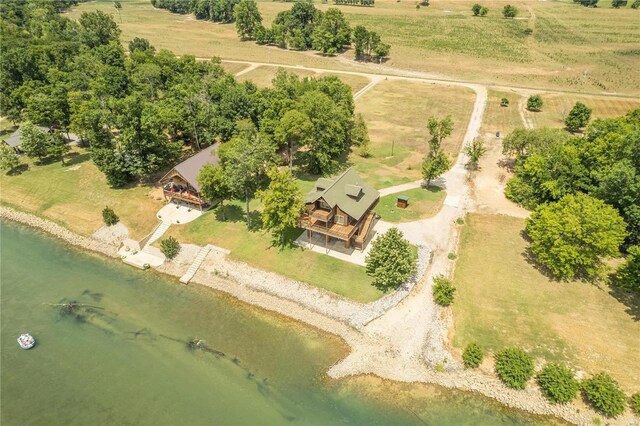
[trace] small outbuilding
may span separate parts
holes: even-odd
[[[404,195],[398,195],[396,205],[398,208],[405,209],[408,207],[409,199],[409,197]]]
[[[20,129],[18,129],[3,141],[17,152],[22,152],[21,148],[22,142]],[[77,135],[73,133],[63,133],[65,136],[65,138],[69,144],[76,145],[81,142],[81,138]],[[52,133],[52,130],[46,127],[42,126],[34,126],[43,132],[48,133]]]

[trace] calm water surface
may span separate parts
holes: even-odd
[[[183,285],[150,272],[145,273],[105,259],[83,253],[21,226],[0,223],[1,258],[1,424],[6,425],[36,424],[51,425],[151,424],[156,425],[247,424],[368,424],[543,424],[551,421],[506,409],[484,398],[461,392],[447,392],[431,386],[393,384],[369,377],[333,382],[323,373],[345,354],[346,348],[338,339],[264,311],[237,302],[207,289]],[[15,339],[26,330],[36,337],[38,345],[30,351],[20,350]],[[70,314],[53,305],[74,300],[84,305]],[[186,342],[197,337],[207,342],[204,349],[190,350]]]

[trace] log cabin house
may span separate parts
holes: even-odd
[[[174,200],[192,205],[201,210],[211,207],[212,200],[207,200],[200,196],[200,186],[197,181],[197,177],[203,166],[208,164],[217,165],[219,161],[218,154],[218,143],[215,143],[175,166],[166,174],[162,178],[160,182],[163,188],[164,199],[170,202]]]
[[[364,249],[368,235],[371,229],[375,215],[373,211],[379,200],[380,196],[379,192],[362,181],[354,168],[350,168],[335,179],[319,178],[316,183],[314,189],[307,194],[305,198],[306,209],[300,220],[301,228],[306,229],[307,237],[311,238],[314,232],[324,235],[327,243],[334,238],[345,242],[345,248],[349,249],[353,245],[360,250]]]

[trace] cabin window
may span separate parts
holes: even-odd
[[[335,223],[339,224],[340,225],[346,225],[346,219],[344,215],[335,215]]]
[[[320,200],[319,203],[319,207],[324,209],[331,210],[331,208],[324,200]]]

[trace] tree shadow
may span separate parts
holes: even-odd
[[[625,312],[631,316],[635,321],[640,321],[640,293],[636,293],[617,286],[615,284],[614,280],[609,287],[609,294],[621,303],[626,306]]]
[[[498,160],[497,164],[500,168],[504,168],[513,173],[515,170],[515,165],[516,159],[504,157],[499,160]]]
[[[244,222],[245,220],[244,210],[240,206],[233,204],[223,204],[215,208],[214,212],[217,220],[223,222]]]
[[[29,165],[25,163],[21,164],[20,164],[7,172],[7,175],[12,176],[17,176],[29,170]]]
[[[79,164],[87,161],[90,160],[90,154],[88,153],[83,153],[81,154],[77,152],[72,152],[66,155],[67,160],[65,162],[64,166],[67,167]]]

